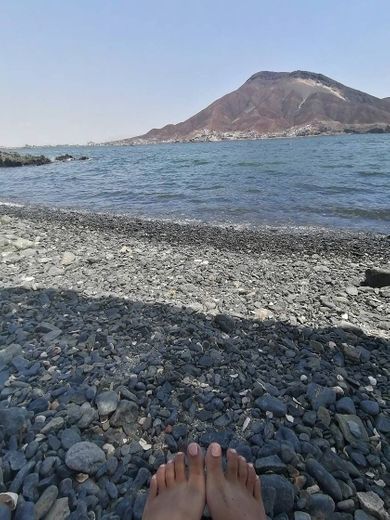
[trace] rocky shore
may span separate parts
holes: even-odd
[[[362,286],[366,269],[389,268],[389,236],[319,230],[283,229],[239,230],[151,221],[23,207],[0,206],[0,505],[0,519],[141,519],[149,478],[158,466],[195,439],[205,448],[212,441],[235,448],[252,463],[261,477],[267,514],[272,520],[386,520],[390,509],[390,287]]]
[[[10,167],[31,166],[35,166],[48,164],[52,161],[43,155],[22,155],[18,153],[14,152],[6,152],[0,150],[0,167]]]
[[[90,159],[86,156],[81,156],[77,158],[67,153],[59,156],[55,157],[54,161],[47,157],[43,155],[22,155],[16,152],[8,152],[0,150],[0,168],[3,167],[5,168],[27,166],[37,166],[49,164],[55,161],[63,162],[67,162],[79,160],[83,161]]]

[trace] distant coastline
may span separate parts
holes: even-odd
[[[294,128],[282,132],[263,134],[258,134],[254,132],[215,132],[211,131],[197,134],[189,138],[177,139],[176,138],[159,140],[155,139],[149,139],[140,137],[106,142],[96,146],[132,146],[158,144],[193,143],[202,142],[244,141],[252,141],[270,139],[281,139],[324,136],[378,134],[385,134],[390,133],[390,125],[369,125],[365,127],[361,124],[338,130],[324,127],[320,128],[309,125],[304,127]]]
[[[152,140],[134,137],[127,139],[122,139],[104,142],[89,142],[85,144],[47,144],[43,145],[27,144],[20,146],[0,146],[0,151],[27,149],[40,149],[96,147],[115,146],[121,147],[126,146],[132,146],[162,144],[197,143],[212,142],[237,141],[252,141],[272,139],[282,139],[299,138],[323,136],[351,136],[355,135],[384,134],[390,133],[390,125],[371,125],[367,128],[357,128],[352,127],[343,130],[327,129],[318,130],[318,129],[306,127],[295,128],[284,132],[265,134],[255,134],[252,132],[228,132],[224,133],[216,132],[209,132],[197,135],[190,139]]]

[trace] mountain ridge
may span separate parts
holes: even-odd
[[[390,97],[381,99],[364,92],[349,87],[320,73],[298,70],[291,72],[261,71],[254,74],[237,89],[221,97],[196,114],[186,120],[176,124],[169,124],[159,129],[155,128],[143,135],[108,143],[125,145],[170,142],[214,141],[240,139],[257,139],[269,137],[287,137],[324,134],[390,132]]]

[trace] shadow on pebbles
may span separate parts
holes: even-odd
[[[332,299],[325,293],[316,312],[325,308],[338,319],[293,320],[268,307],[254,307],[247,316],[230,311],[219,301],[214,309],[185,305],[184,301],[162,302],[153,296],[153,283],[141,300],[135,286],[125,294],[118,271],[123,272],[129,264],[136,278],[149,262],[146,252],[111,267],[111,294],[87,294],[87,272],[112,238],[101,231],[87,230],[84,245],[92,250],[79,264],[80,250],[71,245],[81,239],[67,230],[50,231],[51,224],[18,221],[13,217],[2,220],[0,312],[0,519],[141,519],[150,476],[163,463],[193,440],[205,448],[215,440],[225,449],[231,446],[253,463],[261,478],[267,515],[274,520],[336,519],[351,520],[389,519],[390,421],[389,391],[390,351],[386,328],[376,334],[353,325],[325,304]],[[143,276],[169,277],[172,288],[181,270],[177,267],[163,268],[158,265]],[[291,299],[296,317],[311,313],[310,307]],[[371,292],[371,299],[387,306],[387,292]],[[224,278],[234,258],[227,253],[221,263]],[[361,289],[348,289],[353,299]],[[241,295],[231,287],[239,306]],[[172,245],[161,244],[161,248],[172,251]],[[350,305],[362,308],[356,298]],[[101,273],[102,285],[109,275]],[[117,250],[126,247],[120,239]],[[17,498],[16,512],[10,511]],[[377,325],[386,318],[377,316]],[[145,251],[156,246],[145,244]]]

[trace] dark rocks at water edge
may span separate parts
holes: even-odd
[[[58,156],[54,159],[57,161],[64,162],[68,162],[78,160],[82,161],[90,159],[86,156],[75,157],[71,155],[66,153]]]
[[[52,160],[47,157],[43,155],[22,155],[18,153],[14,152],[6,152],[0,150],[0,167],[16,167],[20,166],[41,165],[52,163]],[[55,161],[64,162],[74,161],[79,160],[81,161],[90,159],[86,156],[75,157],[66,153],[55,158]]]
[[[18,497],[15,512],[0,498],[0,516],[16,519],[120,519],[141,518],[149,480],[158,467],[195,439],[205,448],[213,441],[234,448],[251,462],[262,479],[265,506],[269,519],[317,520],[323,518],[353,520],[387,519],[390,506],[390,404],[389,288],[360,286],[366,269],[387,268],[380,240],[350,238],[349,246],[335,235],[308,238],[298,252],[296,237],[283,235],[281,243],[275,245],[275,233],[264,234],[257,240],[250,234],[254,251],[240,250],[241,235],[231,231],[232,237],[220,244],[220,231],[207,228],[202,235],[185,228],[186,247],[174,237],[170,224],[130,223],[71,214],[1,208],[0,228],[0,493]],[[129,233],[129,225],[138,232]]]
[[[10,152],[0,151],[0,167],[15,167],[19,166],[42,165],[47,164],[51,162],[50,159],[42,155],[37,156],[35,155],[22,155],[18,153],[14,152]]]

